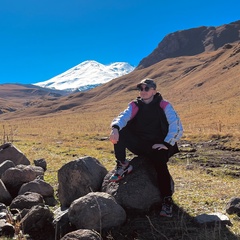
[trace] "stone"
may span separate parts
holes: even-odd
[[[11,143],[6,143],[0,146],[0,163],[2,163],[7,160],[11,160],[15,165],[23,164],[24,165],[30,165],[30,162],[24,154]]]
[[[102,240],[101,236],[95,231],[87,229],[80,229],[75,231],[74,231],[67,234],[63,237],[62,236],[61,240],[79,240],[77,239],[82,240]]]
[[[126,210],[145,212],[148,212],[152,207],[161,205],[161,194],[157,186],[157,176],[156,172],[154,168],[146,159],[139,157],[135,157],[129,162],[133,167],[132,172],[124,177],[124,178],[117,182],[110,182],[109,179],[113,172],[114,171],[110,171],[105,177],[102,186],[102,191],[111,194],[122,207]],[[174,192],[174,183],[172,179],[172,192]]]
[[[122,224],[126,221],[126,213],[124,209],[120,206],[110,194],[101,192],[92,192],[74,201],[69,208],[68,214],[70,222],[78,229],[93,229],[98,231],[116,226],[120,226]]]
[[[90,192],[99,191],[101,187],[103,179],[107,173],[106,169],[97,159],[90,157],[84,157],[70,162],[61,167],[58,171],[58,179],[59,185],[58,189],[59,199],[62,207],[69,207],[74,200],[87,194]]]

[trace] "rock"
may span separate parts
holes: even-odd
[[[71,223],[78,229],[93,229],[97,231],[108,228],[116,226],[120,226],[122,224],[126,221],[126,213],[124,210],[115,200],[110,194],[101,192],[92,192],[74,201],[69,208],[68,216]]]
[[[100,240],[102,239],[100,235],[96,232],[92,230],[86,229],[80,229],[75,231],[74,231],[67,234],[62,238],[60,239],[63,240],[79,240],[77,239],[82,240]]]
[[[104,177],[107,173],[106,169],[97,159],[90,157],[84,157],[77,160],[72,161],[68,163],[61,167],[62,168],[58,171],[58,175],[59,189],[58,187],[59,200],[62,207],[69,207],[74,200],[87,194],[90,192],[99,191]]]
[[[12,198],[9,192],[6,188],[4,184],[0,178],[0,202],[5,204],[8,205],[11,203],[12,199]]]
[[[14,226],[11,224],[2,219],[1,221],[0,219],[0,231],[1,235],[0,236],[4,236],[9,238],[13,238],[15,231]]]
[[[202,214],[195,217],[195,221],[200,224],[205,224],[210,226],[214,225],[213,226],[217,223],[219,223],[225,225],[231,225],[231,223],[228,217],[225,215],[221,213],[210,213],[208,214]]]
[[[45,172],[47,169],[47,164],[45,159],[43,158],[35,160],[34,161],[35,166],[38,166],[43,168]]]
[[[51,206],[55,206],[59,203],[58,202],[55,198],[54,196],[50,197],[44,197],[44,201],[46,205]]]
[[[12,167],[15,167],[15,165],[11,160],[7,160],[3,162],[0,164],[0,179],[2,175],[7,169],[8,169]]]
[[[47,206],[33,206],[20,222],[24,234],[28,233],[31,237],[31,239],[46,240],[50,239],[54,239],[54,228],[52,223],[53,219],[53,214]]]
[[[43,205],[44,203],[43,197],[39,194],[37,193],[27,192],[23,194],[18,196],[12,200],[12,202],[9,207],[11,208],[9,209],[14,209],[14,208],[22,210],[23,208],[29,209],[34,206],[41,204]]]
[[[240,216],[240,198],[236,197],[234,197],[227,203],[226,208],[226,212],[229,214],[238,214],[236,215]]]
[[[7,213],[5,212],[0,212],[0,217],[1,221],[2,219],[6,220],[7,218]]]
[[[52,186],[48,183],[41,179],[35,178],[33,181],[23,184],[20,189],[18,193],[18,195],[24,194],[26,192],[35,192],[40,194],[44,197],[53,197],[54,195],[54,190]]]
[[[34,180],[36,177],[45,175],[44,174],[44,170],[40,167],[33,166],[29,165],[29,166],[22,165],[18,165],[15,167],[7,169],[4,173],[3,173],[1,178],[3,182],[8,190],[12,197],[16,197],[18,194],[19,190],[23,184]]]
[[[156,206],[161,204],[161,196],[159,190],[156,185],[157,181],[157,177],[156,172],[152,165],[147,162],[144,158],[136,157],[132,159],[130,164],[133,166],[133,170],[130,174],[126,175],[123,179],[116,183],[114,182],[109,182],[109,179],[113,172],[111,170],[105,177],[102,186],[102,191],[111,194],[116,200],[118,204],[119,204],[126,210],[142,211],[147,212],[152,206],[156,205]],[[174,182],[172,182],[173,193],[174,191]]]
[[[54,218],[53,223],[55,230],[55,239],[59,239],[65,235],[66,234],[75,230],[76,230],[76,228],[72,226],[69,220],[68,213],[68,209],[66,209],[58,208],[58,209],[54,211]]]
[[[0,213],[2,211],[6,211],[7,210],[7,206],[3,203],[0,203]]]
[[[2,163],[7,160],[11,160],[15,165],[23,164],[24,165],[30,165],[30,162],[24,154],[19,150],[11,143],[6,143],[0,146],[0,163]]]

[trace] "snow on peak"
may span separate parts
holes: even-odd
[[[81,91],[90,89],[107,82],[115,78],[120,77],[124,75],[129,73],[134,70],[134,67],[129,64],[125,62],[116,62],[108,65],[104,65],[100,63],[93,60],[89,60],[83,62],[72,68],[46,81],[33,84],[42,87],[61,90],[69,90],[73,91],[77,89]]]

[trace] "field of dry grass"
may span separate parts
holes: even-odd
[[[126,227],[121,228],[121,233],[127,236],[136,226],[136,233],[142,225],[142,233],[135,238],[130,237],[124,239],[166,239],[177,240],[181,239],[208,240],[217,239],[222,240],[228,239],[235,240],[240,239],[240,218],[234,215],[229,216],[233,225],[225,228],[216,225],[214,229],[201,229],[192,224],[191,218],[201,213],[219,212],[224,213],[226,204],[233,196],[240,197],[239,162],[230,166],[220,164],[216,169],[207,169],[207,165],[214,165],[223,158],[229,159],[234,152],[235,156],[240,151],[240,101],[239,88],[240,66],[239,62],[240,44],[236,43],[230,48],[222,48],[212,52],[207,52],[197,55],[166,59],[145,69],[138,70],[84,93],[77,93],[60,98],[33,98],[25,99],[25,94],[11,99],[11,91],[6,94],[9,98],[0,101],[3,105],[2,112],[0,116],[0,135],[2,143],[10,141],[27,156],[32,163],[36,159],[45,158],[48,168],[44,178],[57,190],[57,171],[67,162],[85,156],[95,157],[110,171],[115,165],[112,145],[108,139],[110,128],[110,122],[120,111],[124,110],[129,102],[138,95],[136,84],[145,77],[154,78],[163,97],[171,102],[178,113],[183,123],[184,133],[182,141],[197,144],[215,141],[220,147],[217,152],[203,147],[204,152],[198,152],[199,156],[194,159],[194,165],[186,154],[175,156],[169,163],[170,169],[176,184],[176,191],[174,195],[174,200],[177,205],[179,214],[173,220],[167,221],[161,220],[157,217],[146,216],[142,218],[133,220],[130,230]],[[6,108],[14,103],[17,107],[19,102],[22,104],[16,112],[5,113]],[[113,240],[114,232],[107,238]],[[146,226],[150,230],[145,234]],[[26,108],[26,102],[30,103]],[[193,164],[190,169],[189,163]],[[7,92],[4,88],[2,92]]]
[[[45,180],[57,189],[57,170],[61,168],[65,163],[83,156],[91,156],[97,159],[110,171],[115,165],[115,160],[113,154],[112,144],[107,139],[110,129],[110,123],[113,117],[119,112],[119,108],[112,108],[112,110],[103,112],[101,110],[93,112],[85,111],[68,113],[42,117],[36,117],[7,120],[0,122],[0,134],[2,143],[7,141],[11,141],[20,150],[26,155],[31,162],[36,159],[45,158],[47,162],[48,168],[45,175]],[[169,163],[170,169],[176,184],[176,191],[174,197],[174,201],[180,209],[183,209],[184,213],[191,217],[204,213],[217,212],[225,213],[224,211],[226,203],[234,196],[240,197],[240,191],[238,187],[240,182],[239,177],[233,177],[229,175],[219,174],[214,175],[209,174],[201,168],[195,166],[189,170],[186,166],[190,163],[187,158],[178,158]],[[240,219],[236,216],[229,216],[233,225],[224,230],[224,235],[227,230],[226,238],[222,238],[222,229],[218,228],[214,231],[206,229],[202,232],[197,234],[197,228],[190,225],[188,227],[183,215],[170,222],[175,225],[174,230],[185,227],[184,232],[188,237],[183,239],[235,239],[240,238]],[[234,149],[239,148],[239,132],[231,132],[231,134],[224,129],[203,127],[201,130],[193,125],[187,127],[184,135],[183,140],[192,142],[208,141],[214,138],[228,136],[231,141],[225,141],[226,146]],[[158,231],[162,231],[155,220],[148,219],[149,224],[154,232],[150,239],[162,239],[160,238],[154,238]],[[161,238],[164,239],[181,239],[179,238]],[[179,226],[179,221],[185,226]]]

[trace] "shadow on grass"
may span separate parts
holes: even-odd
[[[120,227],[109,229],[103,232],[102,236],[104,240],[151,240],[196,240],[240,240],[239,236],[236,236],[231,233],[227,227],[227,226],[219,222],[211,225],[201,224],[196,223],[193,217],[189,216],[184,210],[180,208],[175,204],[173,209],[174,213],[173,218],[159,217],[160,207],[156,207],[151,211],[147,214],[134,213],[129,212],[127,213],[128,217],[124,225]]]

